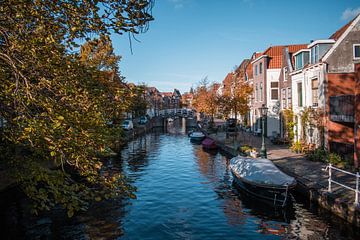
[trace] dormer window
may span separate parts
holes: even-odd
[[[319,45],[315,45],[315,46],[311,48],[311,63],[314,64],[318,62],[319,60]]]
[[[336,40],[331,39],[328,39],[324,40],[317,40],[313,42],[307,47],[311,49],[311,64],[314,64],[319,62],[320,60],[324,55],[331,47],[335,41]]]
[[[309,51],[307,50],[303,50],[295,54],[295,70],[297,70],[301,69],[306,65],[309,63]]]
[[[354,44],[353,47],[353,52],[354,60],[359,60],[360,58],[360,44]]]

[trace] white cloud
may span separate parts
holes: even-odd
[[[342,14],[342,15],[341,19],[344,20],[348,20],[352,19],[357,16],[360,12],[360,7],[356,8],[347,8]]]
[[[184,7],[184,0],[169,0],[174,6],[175,9],[179,9]]]

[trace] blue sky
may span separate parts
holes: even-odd
[[[143,82],[150,86],[155,86],[161,91],[171,91],[176,87],[182,92],[187,91],[207,75],[209,81],[221,82],[228,73],[245,58],[249,58],[253,52],[265,50],[269,45],[275,45],[307,43],[311,40],[327,38],[334,32],[354,17],[360,10],[360,2],[356,0],[325,0],[299,1],[265,0],[156,0],[153,11],[154,21],[150,23],[149,32],[136,36],[141,42],[132,41],[133,47],[133,54],[131,54],[127,35],[112,37],[116,53],[123,57],[119,67],[128,82],[138,83]]]

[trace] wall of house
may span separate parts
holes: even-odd
[[[278,82],[281,70],[282,69],[268,69],[266,72],[266,87],[267,85],[266,94],[268,111],[267,126],[267,136],[272,136],[273,132],[280,133],[280,128],[279,111],[280,109],[278,105],[280,102],[279,103],[280,95],[279,88],[277,89],[278,91],[278,99],[276,100],[272,100],[271,97],[271,82]]]
[[[359,21],[346,37],[336,48],[329,57],[327,61],[329,65],[328,70],[328,72],[333,73],[346,73],[353,72],[355,71],[354,67],[353,52],[353,44],[360,44],[360,21]],[[359,59],[357,62],[360,63]]]
[[[354,159],[355,167],[360,167],[360,62],[359,64],[355,64],[355,71],[356,69],[355,76],[356,76],[355,81],[356,81],[355,88],[355,128],[356,132],[355,135],[356,146],[355,150]]]
[[[301,121],[302,111],[309,107],[316,108],[321,110],[324,109],[325,103],[325,83],[326,85],[324,70],[325,72],[326,68],[324,64],[317,64],[292,74],[291,76],[292,90],[292,108],[295,115],[298,119],[297,124],[297,129],[296,133],[295,140],[300,140],[303,129],[306,131],[307,135],[306,139],[301,139],[309,143],[314,143],[319,144],[321,136],[317,129],[315,128],[313,133],[313,137],[310,138],[308,131],[308,126],[302,126]],[[318,91],[318,106],[313,106],[312,87],[312,80],[317,78],[319,82]],[[298,97],[298,83],[302,83],[302,106],[299,106]]]
[[[330,151],[335,151],[335,149],[331,149],[331,145],[333,142],[338,143],[348,144],[354,146],[354,128],[355,127],[354,123],[339,122],[331,121],[330,118],[330,109],[329,98],[330,96],[349,95],[354,95],[356,87],[356,77],[355,73],[342,73],[344,74],[336,73],[329,73],[327,77],[328,82],[327,97],[327,104],[326,108],[327,116],[328,142],[330,147]]]
[[[252,64],[253,72],[253,85],[254,97],[252,107],[254,130],[261,129],[261,121],[259,121],[260,115],[258,109],[263,105],[261,104],[266,104],[266,71],[267,67],[266,60],[267,62],[267,57],[263,57],[257,61]],[[260,83],[264,84],[263,85],[262,94],[262,99],[261,101],[260,87]],[[261,75],[259,71],[260,67],[259,68],[261,62],[263,65],[263,69]],[[256,86],[258,86],[258,98],[256,98]],[[256,65],[258,69],[258,74],[255,73]]]

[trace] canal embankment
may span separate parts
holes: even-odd
[[[298,183],[296,190],[298,194],[303,196],[312,203],[318,204],[321,208],[325,209],[355,226],[360,228],[360,206],[354,204],[355,199],[355,195],[354,191],[350,191],[342,187],[333,185],[332,192],[328,192],[328,174],[325,163],[315,162],[310,161],[302,154],[291,152],[286,145],[274,145],[266,138],[267,153],[268,159],[272,160],[280,169],[289,175],[295,177]],[[218,132],[207,135],[216,141],[217,145],[224,151],[232,156],[237,156],[239,147],[246,144],[254,147],[259,151],[261,147],[261,137],[255,136],[250,133],[244,132],[240,132],[239,134],[227,137],[225,132]],[[339,172],[335,177],[338,181],[351,186],[355,184],[355,179]]]

